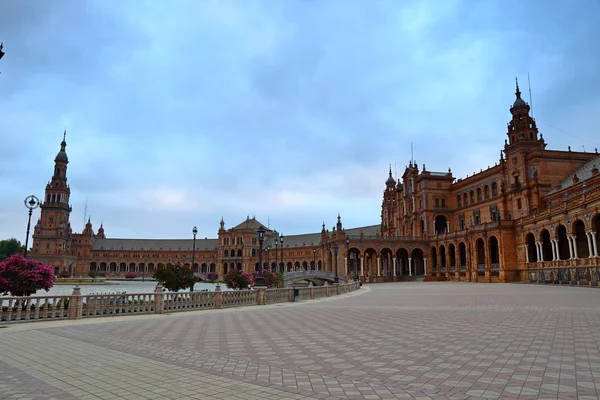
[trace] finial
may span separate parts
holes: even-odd
[[[568,146],[568,150],[570,153],[571,149],[571,146]]]
[[[392,175],[391,164],[390,162],[389,169],[389,175],[391,178]]]
[[[66,139],[66,127],[63,134],[63,141],[67,140]]]
[[[448,173],[451,173],[451,169],[450,166],[448,169]]]
[[[598,149],[596,147],[595,149],[595,153],[598,153]]]
[[[518,83],[518,79],[519,78],[515,77],[516,87],[516,93],[515,93],[518,99],[519,98],[520,98],[521,93],[519,87]]]
[[[0,50],[4,49],[3,48],[3,42],[1,42],[0,45]]]
[[[338,214],[337,218],[339,223],[340,219],[341,221],[341,217],[339,213]]]

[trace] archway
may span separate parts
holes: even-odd
[[[402,248],[397,250],[396,254],[397,264],[397,275],[408,275],[408,268],[409,254],[407,249]]]
[[[584,222],[581,220],[577,220],[573,227],[573,234],[575,235],[575,239],[578,258],[588,258],[590,254],[590,250],[588,246],[587,236],[586,235]]]
[[[435,217],[435,234],[440,234],[447,233],[447,218],[443,215],[439,215]]]
[[[542,260],[545,261],[551,261],[553,260],[553,256],[552,245],[550,234],[548,230],[544,229],[541,233],[542,247]]]
[[[437,251],[436,247],[432,247],[431,250],[431,263],[432,271],[437,273],[438,267]]]
[[[393,251],[389,248],[383,248],[380,252],[380,275],[387,276],[392,275],[393,264],[392,266],[393,260]]]
[[[477,269],[480,270],[484,270],[486,266],[485,263],[485,244],[483,239],[479,238],[476,242]]]
[[[425,275],[426,271],[425,272],[424,254],[423,252],[420,248],[416,248],[412,250],[411,255],[412,262],[413,268],[413,275],[420,276]]]
[[[360,274],[360,251],[359,249],[355,247],[351,247],[349,250],[349,257],[347,269],[347,273],[348,275],[357,276]]]
[[[532,233],[528,233],[525,240],[527,248],[527,258],[528,262],[537,262],[538,260],[534,235]]]
[[[492,268],[495,269],[499,268],[499,247],[498,240],[495,236],[491,236],[489,239],[489,251],[490,263]]]
[[[364,260],[364,275],[367,276],[372,277],[377,275],[377,253],[375,249],[371,248],[365,249],[363,258]]]
[[[443,272],[445,272],[447,267],[446,256],[446,247],[443,245],[441,245],[439,249],[439,254],[441,270]]]
[[[564,225],[561,224],[557,227],[556,232],[558,240],[559,260],[566,260],[570,258],[569,243],[568,245],[567,231]]]
[[[451,270],[455,270],[456,268],[456,249],[454,244],[450,244],[448,247],[449,262],[449,266]]]
[[[466,246],[464,242],[460,242],[459,245],[459,261],[461,269],[461,270],[465,270],[466,269],[467,261]]]
[[[205,274],[208,273],[207,269],[207,265],[206,263],[202,263],[201,266],[201,273]]]
[[[211,263],[209,266],[209,271],[207,272],[212,272],[216,273],[216,265],[215,263]]]
[[[89,271],[97,271],[98,269],[97,263],[95,262],[91,262],[89,266]]]

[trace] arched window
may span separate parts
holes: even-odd
[[[256,249],[252,249],[252,257],[255,257],[256,255]]]
[[[498,191],[497,184],[495,181],[493,184],[492,182],[492,196],[494,196],[494,197],[498,195]]]
[[[229,256],[229,252],[226,248],[224,251],[224,257],[228,257]]]
[[[473,190],[471,190],[470,193],[470,203],[473,204],[475,203],[475,194]]]
[[[490,198],[490,194],[489,187],[490,186],[486,185],[484,187],[484,197],[486,200]]]
[[[242,257],[242,250],[240,249],[238,249],[237,254],[238,257]]]
[[[457,197],[457,204],[459,208],[462,207],[461,197],[459,194]]]
[[[463,203],[465,207],[468,205],[468,198],[467,193],[464,193],[463,196]]]
[[[482,199],[482,193],[481,188],[477,188],[477,201],[481,201]]]

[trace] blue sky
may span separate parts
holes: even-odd
[[[229,228],[251,215],[285,234],[319,231],[323,221],[331,228],[339,211],[346,228],[380,223],[381,200],[389,165],[401,175],[410,158],[410,144],[414,142],[414,159],[429,170],[445,171],[450,167],[458,179],[497,162],[510,116],[508,109],[514,98],[514,77],[518,76],[526,93],[528,71],[531,77],[533,113],[550,148],[593,151],[599,146],[600,106],[600,54],[596,48],[600,37],[600,3],[594,0],[553,1],[479,0],[384,1],[348,0],[295,1],[69,0],[5,0],[0,15],[0,36],[6,55],[0,62],[0,135],[0,238],[16,237],[24,243],[27,213],[22,200],[29,194],[43,195],[65,127],[67,131],[73,231],[82,231],[85,203],[96,229],[102,220],[108,237],[175,238],[189,237],[195,224],[201,237],[215,237],[222,216]]]

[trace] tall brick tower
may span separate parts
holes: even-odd
[[[33,242],[33,252],[32,257],[53,266],[56,275],[64,269],[72,273],[77,258],[71,254],[72,232],[69,219],[72,208],[69,204],[70,189],[67,183],[67,170],[68,158],[65,150],[66,146],[66,130],[63,136],[60,150],[55,158],[54,172],[50,182],[46,186],[44,198],[41,205],[41,215],[34,229]]]

